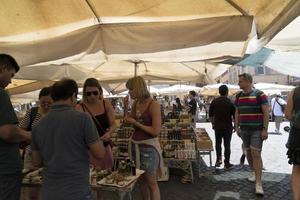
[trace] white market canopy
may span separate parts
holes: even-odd
[[[174,85],[170,87],[161,88],[159,91],[160,94],[177,94],[188,93],[190,91],[195,91],[197,94],[201,89],[201,88],[196,86],[180,84],[175,84],[177,85]]]
[[[229,96],[233,95],[239,91],[240,91],[240,87],[237,85],[227,84],[219,83],[217,84],[207,85],[203,87],[202,88],[200,92],[200,95],[203,96],[219,96],[219,87],[222,85],[226,85],[228,88],[228,94]]]
[[[300,77],[300,16],[299,16],[281,31],[268,43],[267,47],[276,51],[272,52],[264,64],[265,65],[281,73],[286,74],[293,76]]]
[[[55,82],[53,81],[39,81],[35,80],[17,79],[12,79],[12,83],[7,86],[6,89],[9,93],[11,95],[20,94],[29,92],[37,90],[39,90],[44,87],[50,86]]]
[[[14,56],[22,66],[17,78],[46,81],[59,79],[66,76],[81,82],[88,77],[95,77],[107,83],[112,82],[122,82],[135,74],[145,77],[149,80],[185,80],[189,77],[191,82],[202,82],[206,79],[215,79],[213,75],[207,72],[211,70],[218,71],[218,65],[212,63],[229,58],[243,56],[246,51],[255,51],[272,39],[278,32],[300,14],[300,1],[294,0],[184,0],[121,0],[88,0],[84,1],[76,0],[54,0],[50,1],[16,0],[2,0],[0,4],[1,8],[0,19],[1,26],[0,35],[0,52],[8,53]],[[133,65],[128,66],[127,61],[145,63],[149,68],[143,65],[142,70],[134,72]],[[198,76],[188,75],[182,63],[189,65],[197,65],[196,69],[192,66],[190,70],[196,72]],[[217,69],[213,69],[199,61],[209,61],[210,65]],[[256,38],[258,35],[257,43],[249,44],[250,39]],[[165,66],[172,64],[176,65],[169,68]],[[158,67],[150,69],[151,64]]]
[[[299,16],[295,19],[282,30],[266,45],[269,48],[274,49],[272,50],[295,52],[300,52],[300,16]]]
[[[148,90],[150,93],[151,94],[155,94],[155,95],[159,93],[160,89],[156,88],[152,86],[150,86],[149,85]],[[118,94],[119,96],[123,96],[124,97],[128,95],[128,90],[125,91]]]
[[[288,52],[280,51],[276,51],[272,52],[268,58],[265,62],[264,65],[279,72],[283,74],[286,74],[291,76],[300,77],[300,50],[298,51],[286,51]]]
[[[296,86],[283,85],[279,84],[267,83],[258,83],[254,84],[255,85],[253,86],[257,89],[261,90],[267,94],[268,95],[272,95],[278,93],[284,92],[288,92],[294,89],[295,87]]]

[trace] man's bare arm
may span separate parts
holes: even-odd
[[[90,151],[95,158],[98,159],[103,159],[105,155],[105,148],[103,144],[103,141],[99,139],[98,140],[90,144],[88,144]]]
[[[263,116],[263,125],[266,129],[268,128],[269,120],[269,105],[262,105],[261,108],[262,108]]]
[[[32,158],[33,166],[38,168],[42,167],[42,159],[39,151],[32,150]]]
[[[11,124],[5,124],[7,125],[0,126],[0,138],[6,142],[17,143],[25,141],[30,141],[31,139],[31,132],[30,132],[23,130],[15,125]]]

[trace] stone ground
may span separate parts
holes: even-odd
[[[277,200],[277,199],[288,200],[292,199],[291,193],[290,180],[291,166],[287,163],[285,143],[287,142],[288,133],[284,132],[283,127],[289,124],[285,121],[281,127],[281,134],[274,134],[274,123],[271,121],[268,132],[270,132],[268,140],[264,142],[264,145],[262,154],[264,166],[263,177],[263,185],[265,193],[263,197],[255,195],[255,185],[247,180],[249,169],[246,162],[245,166],[238,165],[241,154],[241,139],[234,134],[232,138],[232,145],[231,163],[236,164],[232,170],[217,169],[213,167],[208,167],[208,156],[203,157],[203,159],[200,165],[200,175],[198,172],[198,165],[194,164],[193,168],[194,168],[195,179],[194,183],[189,183],[185,184],[181,183],[181,178],[184,173],[179,170],[170,169],[170,179],[166,182],[160,182],[159,184],[162,200],[228,200],[252,200],[256,199]],[[200,123],[199,126],[206,128],[206,129],[213,141],[214,141],[214,133],[211,127],[210,123]],[[104,199],[117,199],[115,194],[109,193],[104,193]],[[137,186],[136,189],[133,193],[133,199],[141,199],[140,193]],[[213,152],[213,164],[215,161],[215,152]]]

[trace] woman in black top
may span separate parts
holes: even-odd
[[[98,168],[104,169],[108,169],[113,167],[113,163],[112,152],[110,142],[111,144],[110,135],[115,131],[117,126],[115,121],[114,110],[110,102],[103,98],[103,91],[97,79],[92,78],[88,78],[85,82],[83,88],[83,99],[82,103],[76,106],[76,110],[86,112],[90,114],[94,122],[99,134],[101,140],[103,140],[106,151],[104,158],[100,160],[94,159],[90,154],[90,164]]]

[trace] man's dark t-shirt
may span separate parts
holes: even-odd
[[[192,99],[191,99],[189,103],[188,104],[188,105],[190,108],[189,112],[187,112],[193,115],[195,115],[196,114],[197,104],[196,100],[194,98]]]
[[[6,142],[1,139],[0,140],[0,175],[6,175],[21,172],[22,168],[22,162],[19,151],[19,144],[15,143],[10,143]],[[9,97],[5,90],[4,91],[1,87],[0,90],[0,126],[2,126],[8,124],[17,124],[18,121],[12,105]]]
[[[214,129],[217,130],[232,130],[233,126],[232,125],[232,117],[233,119],[235,113],[235,109],[234,105],[230,100],[229,98],[222,96],[213,100],[210,106],[209,113],[209,117],[213,117],[214,121]]]
[[[82,113],[74,110],[71,106],[65,105],[54,105],[51,110],[39,123],[33,130],[32,135],[32,150],[38,151],[40,153],[44,167],[43,174],[42,199],[45,200],[61,200],[68,199],[77,200],[86,199],[86,197],[90,195],[89,180],[89,167],[88,144],[98,141],[99,137],[97,130],[90,116],[86,113]]]

